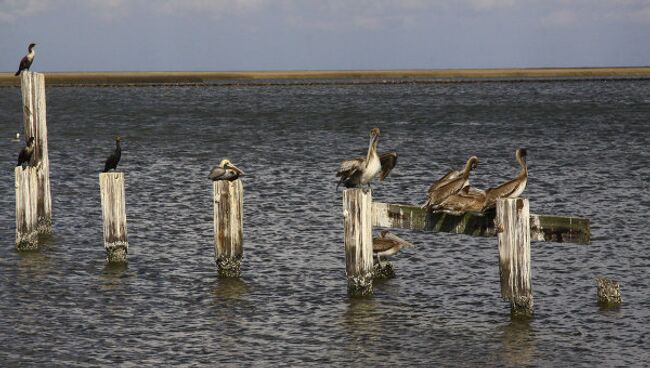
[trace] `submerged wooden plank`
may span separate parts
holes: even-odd
[[[372,212],[372,222],[374,226],[390,228],[399,228],[423,231],[445,232],[487,237],[496,235],[494,224],[495,210],[490,210],[483,213],[468,212],[464,213],[456,213],[445,211],[432,212],[419,206],[408,204],[395,204],[374,202]],[[590,237],[589,220],[584,218],[547,215],[530,214],[530,235],[532,241],[542,241],[563,243],[590,244]]]

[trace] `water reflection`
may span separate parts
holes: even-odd
[[[23,251],[17,252],[18,256],[18,264],[19,276],[34,280],[42,279],[48,276],[51,271],[51,260],[47,253],[41,250],[35,250],[33,251]]]
[[[102,289],[114,289],[122,285],[122,279],[127,276],[128,267],[128,263],[106,263],[105,267],[100,275],[102,282]]]
[[[536,351],[533,330],[530,323],[532,319],[517,319],[513,318],[511,322],[507,325],[498,327],[501,332],[501,347],[499,351],[500,359],[506,366],[517,367],[531,365],[534,361]]]
[[[250,286],[240,279],[236,278],[219,278],[217,284],[212,291],[215,298],[219,300],[226,300],[239,299],[244,296],[248,294],[250,290]]]

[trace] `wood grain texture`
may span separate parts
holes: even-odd
[[[125,183],[124,174],[120,172],[99,173],[100,188],[103,222],[104,244],[107,254],[107,261],[110,263],[122,263],[127,262],[128,245],[127,232],[126,203],[125,205]]]
[[[32,167],[27,167],[24,169],[21,167],[15,167],[16,219],[16,250],[32,250],[38,248],[37,209],[37,194],[38,194],[36,169]]]
[[[348,283],[348,292],[352,295],[367,295],[372,294],[373,264],[372,223],[371,213],[372,211],[372,193],[370,190],[356,189],[348,189],[343,191],[344,236],[344,240],[346,260],[346,272]]]
[[[533,299],[531,281],[531,270],[529,208],[528,200],[523,198],[497,199],[496,218],[498,238],[500,280],[502,297],[511,302],[513,314],[532,315],[533,305]]]
[[[214,221],[214,236],[215,258],[218,269],[219,275],[225,277],[239,277],[240,273],[241,261],[243,254],[243,186],[241,180],[238,179],[233,181],[223,180],[213,181]]]
[[[23,106],[24,134],[25,139],[34,136],[34,152],[29,166],[35,167],[37,171],[37,213],[38,229],[39,233],[50,233],[52,229],[52,208],[50,184],[46,111],[45,79],[44,74],[25,71],[21,75],[21,89]]]

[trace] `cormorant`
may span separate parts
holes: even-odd
[[[31,43],[28,48],[28,54],[23,57],[20,62],[18,71],[15,74],[15,76],[19,76],[22,71],[25,70],[29,70],[30,67],[33,61],[35,54],[34,48],[36,45],[35,43]]]
[[[18,158],[18,162],[16,166],[23,166],[23,170],[25,167],[25,162],[28,166],[31,159],[34,149],[34,138],[33,136],[28,139],[28,140],[25,147],[20,151]]]
[[[120,144],[121,138],[122,137],[118,136],[115,138],[116,146],[116,147],[113,153],[107,158],[103,172],[107,172],[112,169],[116,170],[116,169],[121,157],[121,149]]]

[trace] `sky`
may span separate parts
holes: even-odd
[[[346,70],[545,67],[650,66],[650,0],[178,0],[0,0],[0,71],[15,71],[30,42],[37,43],[37,55],[31,70],[40,71],[235,71],[258,70]]]

